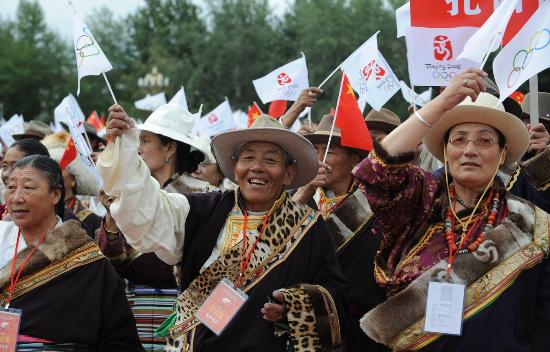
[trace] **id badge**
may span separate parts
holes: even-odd
[[[16,348],[21,318],[21,310],[17,309],[10,309],[0,308],[0,352],[14,352]]]
[[[461,335],[463,318],[463,313],[465,290],[465,285],[461,283],[445,282],[439,282],[433,281],[429,283],[425,319],[424,331],[428,332],[452,335]]]
[[[243,291],[236,289],[231,281],[226,278],[222,279],[203,303],[195,315],[197,319],[217,335],[221,334],[225,328],[248,299],[248,297]]]

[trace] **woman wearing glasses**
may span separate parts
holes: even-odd
[[[389,134],[371,154],[355,168],[354,174],[381,224],[382,245],[375,261],[375,275],[377,282],[387,290],[388,299],[367,313],[361,320],[362,329],[373,339],[398,351],[544,351],[550,346],[550,267],[548,259],[548,241],[549,215],[533,205],[508,193],[497,175],[498,169],[518,161],[528,147],[528,133],[521,121],[505,111],[497,98],[485,93],[484,71],[470,69],[454,78],[444,92]],[[410,164],[414,149],[422,140],[431,153],[446,165],[444,175],[438,178]]]

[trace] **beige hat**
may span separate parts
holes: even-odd
[[[11,135],[16,141],[24,139],[32,139],[41,140],[46,136],[52,133],[51,128],[45,123],[41,121],[36,120],[32,120],[29,122],[24,122],[24,132],[21,134],[17,134]]]
[[[545,120],[550,120],[550,93],[544,92],[539,92],[538,95],[539,117]],[[531,94],[527,93],[524,98],[522,105],[523,111],[528,114],[530,113],[530,106]]]
[[[205,157],[205,161],[209,161],[211,163],[215,163],[217,162],[212,152],[211,145],[211,139],[207,136],[199,136],[201,137],[197,137],[196,141],[200,144],[200,147],[195,149],[201,152],[202,152]]]
[[[76,195],[88,195],[95,196],[99,195],[100,186],[95,178],[86,168],[82,163],[81,159],[78,157],[68,165],[66,169],[75,179],[76,183],[75,191]],[[66,146],[71,138],[70,134],[64,131],[60,131],[50,135],[41,141],[48,149],[51,158],[59,163],[65,151]]]
[[[300,135],[290,131],[283,127],[279,122],[268,115],[264,114],[259,116],[251,126],[247,129],[230,131],[221,133],[213,137],[211,144],[214,155],[223,174],[232,181],[236,183],[234,172],[234,162],[232,158],[239,147],[245,144],[253,142],[266,142],[275,144],[283,149],[295,160],[296,172],[293,182],[287,186],[287,189],[297,188],[310,182],[317,175],[318,169],[318,161],[315,149],[311,143],[307,139]]]
[[[446,112],[426,135],[423,142],[430,152],[440,161],[444,162],[444,138],[446,133],[454,126],[464,123],[480,123],[488,125],[498,130],[504,135],[508,148],[508,152],[504,164],[509,165],[521,159],[528,147],[529,137],[527,129],[521,120],[515,116],[505,111],[498,98],[490,94],[482,92],[474,103],[469,97],[458,105]]]
[[[195,121],[195,116],[189,112],[184,110],[178,104],[165,104],[156,109],[146,120],[143,124],[139,124],[136,128],[158,134],[189,145],[198,149],[200,149],[200,142],[197,141],[197,137],[192,132]]]
[[[387,109],[383,108],[380,111],[372,110],[366,115],[365,121],[369,130],[379,130],[384,132],[388,134],[401,124],[400,117],[393,112]]]
[[[328,142],[334,119],[334,115],[324,115],[314,133],[304,135],[305,138],[309,140],[313,144],[321,143],[327,144]],[[334,126],[333,134],[331,139],[331,143],[341,146],[341,131],[339,127]],[[345,147],[353,150],[359,154],[363,158],[367,156],[369,152],[365,150],[347,147]]]

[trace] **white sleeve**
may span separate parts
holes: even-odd
[[[162,260],[168,264],[176,264],[181,261],[185,232],[185,222],[190,209],[189,203],[186,197],[180,194],[168,193],[160,189],[160,185],[150,174],[148,167],[138,154],[139,141],[138,130],[134,128],[110,143],[98,159],[97,168],[103,179],[105,193],[116,198],[110,207],[111,215],[126,238],[129,245],[141,252],[154,252]]]

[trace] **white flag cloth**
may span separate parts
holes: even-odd
[[[141,110],[153,111],[157,109],[159,107],[166,104],[167,103],[165,94],[166,93],[162,92],[154,95],[151,95],[147,94],[144,98],[134,102],[135,107]]]
[[[62,125],[58,122],[56,121],[54,121],[50,123],[50,126],[51,130],[55,133],[65,131],[65,130]]]
[[[69,130],[77,151],[77,156],[74,162],[78,162],[85,166],[86,170],[92,175],[94,176],[100,187],[102,187],[103,183],[102,179],[97,170],[92,160],[91,155],[91,151],[83,135],[79,132],[79,128],[78,126],[79,122],[78,118],[74,115],[69,115],[68,124]]]
[[[55,108],[54,113],[54,122],[58,124],[63,123],[69,127],[70,121],[68,120],[72,117],[76,121],[75,126],[79,129],[80,133],[86,133],[84,125],[85,120],[85,116],[80,107],[78,103],[72,94],[70,94],[64,98],[60,104]]]
[[[170,104],[174,104],[178,105],[185,111],[189,111],[185,93],[183,85],[180,90],[176,93],[168,103]]]
[[[9,148],[15,141],[12,135],[15,134],[20,134],[24,133],[24,120],[22,115],[15,114],[4,124],[0,128],[0,138],[5,145]]]
[[[407,28],[411,27],[410,8],[410,3],[408,2],[396,10],[396,20],[397,34],[397,38],[399,38],[405,36]]]
[[[466,42],[462,51],[458,56],[457,59],[467,59],[481,64],[487,54],[497,49],[500,45],[501,40],[511,16],[515,10],[518,2],[518,0],[509,0],[500,4],[500,5],[491,15],[487,20]]]
[[[411,89],[404,81],[400,81],[402,95],[405,100],[411,104],[415,103],[414,104],[418,106],[423,106],[428,103],[431,99],[432,95],[432,89],[431,87],[427,90],[420,94],[418,94]]]
[[[352,88],[359,94],[361,102],[365,101],[374,109],[379,111],[388,100],[400,89],[397,78],[383,56],[379,51],[377,45],[377,33],[370,38],[342,63],[342,69],[348,77]]]
[[[236,125],[238,129],[246,129],[248,126],[248,115],[243,111],[239,109],[233,112],[233,117]]]
[[[267,75],[253,81],[255,89],[263,104],[276,100],[296,101],[302,90],[309,87],[308,74],[305,56],[298,59],[278,68]]]
[[[500,95],[500,101],[502,101],[518,89],[520,85],[536,74],[550,67],[550,3],[546,3],[535,12],[528,21],[505,47],[498,53],[493,62],[493,71],[496,83],[499,89]]]
[[[462,51],[464,45],[467,39],[476,31],[476,27],[437,28],[415,27],[409,27],[406,31],[406,39],[408,66],[411,84],[415,86],[447,86],[453,77],[467,68],[480,65],[474,62],[466,59],[458,60],[456,58],[457,53]]]
[[[77,96],[80,92],[80,81],[82,77],[93,75],[99,75],[112,69],[113,67],[106,57],[104,53],[95,39],[89,29],[79,17],[75,15],[74,19],[73,38],[77,67],[78,79]]]
[[[234,120],[232,111],[228,100],[226,99],[212,111],[204,116],[198,120],[197,129],[196,129],[199,136],[207,136],[211,137],[221,132],[230,130],[237,129],[237,126]]]

